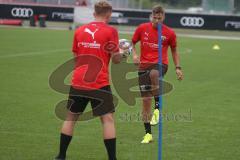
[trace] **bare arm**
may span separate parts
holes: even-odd
[[[113,63],[116,64],[120,63],[122,60],[124,58],[122,53],[118,52],[114,53],[112,53],[112,58],[111,58]]]
[[[133,44],[132,54],[133,56],[133,61],[135,65],[138,65],[140,62],[139,57],[137,53],[135,44]]]
[[[177,79],[179,80],[183,80],[183,73],[180,66],[180,57],[177,51],[177,48],[175,47],[173,48],[171,48],[172,56],[174,64],[175,64],[176,70]]]
[[[177,53],[177,48],[171,48],[171,50],[173,61],[175,65],[175,67],[180,66],[180,60],[178,52]]]

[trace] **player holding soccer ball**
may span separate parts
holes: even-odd
[[[158,49],[158,24],[161,23],[162,25],[162,71],[162,75],[166,74],[168,67],[168,47],[172,48],[171,49],[173,61],[175,65],[177,77],[178,81],[183,79],[183,73],[181,69],[180,64],[179,55],[177,51],[177,41],[175,32],[172,29],[165,25],[163,23],[165,16],[164,9],[159,5],[153,6],[151,17],[151,22],[142,24],[137,28],[134,34],[132,39],[133,47],[133,60],[135,64],[139,65],[139,84],[142,98],[143,102],[143,109],[142,114],[146,133],[141,143],[150,143],[153,139],[151,131],[151,125],[155,125],[159,123],[159,73],[158,60],[159,56]],[[140,41],[141,50],[140,59],[136,51],[135,44]],[[155,100],[155,109],[151,118],[151,112],[152,96]]]
[[[100,1],[95,4],[95,13],[94,11],[95,21],[91,23],[82,26],[76,30],[74,37],[72,50],[74,54],[75,62],[75,66],[72,79],[72,83],[69,94],[68,113],[61,129],[59,153],[55,159],[58,160],[65,160],[67,150],[72,138],[74,127],[79,117],[84,111],[88,103],[90,102],[92,107],[93,116],[99,116],[102,124],[104,142],[108,155],[108,160],[116,160],[116,134],[113,113],[114,115],[115,108],[111,91],[109,79],[109,66],[110,58],[115,63],[119,63],[123,57],[126,57],[129,53],[127,46],[119,51],[118,45],[119,41],[117,30],[107,24],[110,19],[112,12],[112,6],[105,1]],[[91,149],[89,149],[90,153]]]

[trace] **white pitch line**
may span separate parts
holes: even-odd
[[[61,52],[70,51],[69,49],[59,49],[57,50],[50,50],[42,51],[30,52],[26,52],[17,54],[13,54],[0,56],[0,58],[7,58],[20,57],[29,56],[38,55],[42,55],[46,54],[53,53]]]
[[[177,36],[182,37],[192,38],[201,39],[207,39],[222,40],[240,40],[240,37],[236,37],[224,36],[219,36],[209,35],[205,35],[189,34],[177,34]],[[119,31],[120,34],[133,34],[133,32],[131,31]]]
[[[228,36],[222,36],[208,35],[188,34],[184,34],[180,33],[178,34],[177,35],[177,36],[182,37],[192,38],[201,39],[206,39],[221,40],[240,40],[240,37]],[[45,29],[60,30],[69,30],[68,28],[54,27],[50,27],[46,28],[34,28],[37,29]],[[123,31],[119,30],[119,33],[122,34],[128,34],[133,35],[134,31]],[[29,28],[33,29],[30,27],[26,27],[28,26],[22,28]]]

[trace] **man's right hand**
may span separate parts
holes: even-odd
[[[139,65],[140,61],[139,57],[136,55],[133,56],[133,61],[135,65]]]

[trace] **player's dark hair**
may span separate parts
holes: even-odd
[[[152,14],[160,14],[158,13],[164,14],[165,12],[162,6],[160,5],[155,5],[152,9]]]
[[[100,1],[94,4],[96,5],[94,6],[96,15],[105,15],[110,12],[112,12],[112,7],[107,1],[101,0],[103,1]]]

